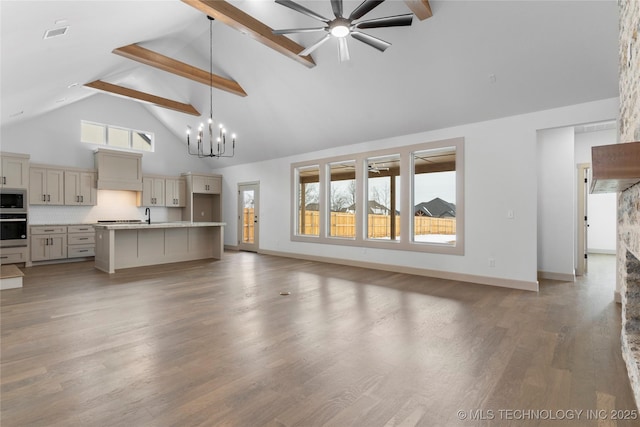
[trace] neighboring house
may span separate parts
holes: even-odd
[[[374,200],[368,200],[368,214],[386,215],[390,215],[391,211],[390,209]],[[347,208],[346,212],[354,213],[356,209],[356,204],[353,204]],[[396,209],[396,215],[401,214]]]
[[[311,202],[313,203],[309,203],[305,206],[305,210],[308,211],[319,211],[319,203],[315,202]]]
[[[414,216],[427,216],[437,218],[456,218],[456,207],[454,203],[449,203],[437,197],[428,202],[421,202],[414,207]]]

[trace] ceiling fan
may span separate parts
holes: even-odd
[[[372,173],[376,173],[380,174],[382,170],[383,171],[389,171],[390,168],[388,167],[379,167],[377,164],[373,163],[368,165],[368,172]]]
[[[284,29],[272,31],[276,34],[281,35],[286,34],[325,31],[326,35],[315,43],[302,51],[297,55],[302,56],[308,55],[332,37],[338,39],[338,45],[340,61],[348,61],[350,57],[346,36],[350,36],[380,51],[385,51],[391,44],[385,41],[362,32],[358,30],[364,29],[403,26],[411,26],[413,14],[407,14],[357,21],[385,1],[383,0],[365,0],[346,17],[343,16],[343,0],[330,0],[335,18],[329,19],[291,0],[275,0],[275,2],[324,23],[324,27]]]

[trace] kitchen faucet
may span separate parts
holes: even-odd
[[[151,223],[151,219],[150,208],[147,207],[145,210],[145,216],[148,216],[146,220],[147,224],[149,224]]]

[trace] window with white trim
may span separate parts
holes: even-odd
[[[310,241],[321,243],[462,255],[464,251],[464,137],[413,145],[291,164],[294,200],[291,239],[295,241]]]
[[[132,129],[87,121],[81,121],[81,142],[102,145],[117,148],[123,148],[136,151],[149,152],[154,152],[154,134],[151,132]]]

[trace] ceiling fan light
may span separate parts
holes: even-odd
[[[333,36],[335,37],[342,38],[346,37],[349,33],[350,31],[348,27],[343,25],[337,25],[332,27],[330,31]]]

